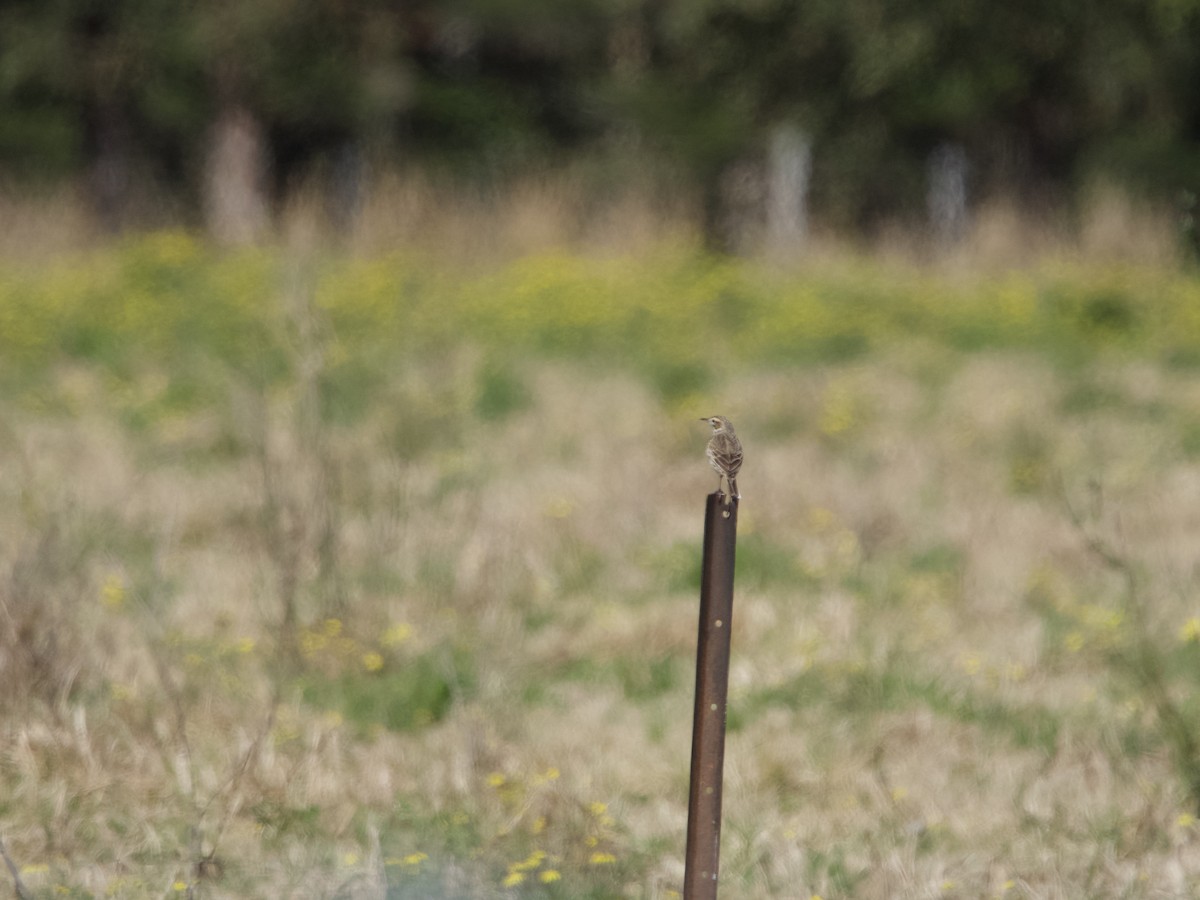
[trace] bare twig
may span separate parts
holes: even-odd
[[[215,829],[211,841],[212,853],[214,853],[230,822],[240,807],[240,787],[262,745],[273,729],[282,693],[278,680],[274,686],[268,711],[256,735],[222,787],[215,792],[201,811],[201,816],[205,815],[210,807],[219,797],[224,796],[231,798],[225,805],[224,812]]]
[[[271,458],[267,403],[264,395],[260,420],[263,429],[259,437],[259,460],[263,491],[263,522],[267,535],[268,554],[276,573],[281,615],[281,646],[292,650],[298,617],[296,607],[299,564],[299,541],[295,511],[290,509],[276,479],[275,465]]]

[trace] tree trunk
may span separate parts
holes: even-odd
[[[126,224],[132,185],[130,142],[120,114],[113,104],[97,103],[89,116],[89,140],[91,157],[87,174],[87,189],[96,216],[105,232],[118,233]]]
[[[967,196],[967,183],[969,167],[965,149],[958,143],[943,143],[934,149],[929,158],[927,166],[927,207],[931,231],[936,241],[944,247],[958,242],[966,234],[968,223]]]
[[[249,110],[239,104],[230,103],[224,105],[211,129],[203,183],[205,217],[210,236],[219,243],[229,246],[242,246],[261,240],[268,230],[270,217],[266,189],[268,166],[266,137],[260,122]]]
[[[780,254],[794,253],[801,248],[808,232],[807,202],[811,171],[812,148],[809,136],[793,123],[783,123],[774,128],[770,139],[766,190],[767,216],[767,239],[769,252]]]

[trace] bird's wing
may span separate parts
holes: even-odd
[[[719,464],[729,473],[736,474],[740,469],[743,459],[742,449],[738,443],[725,436],[719,436],[724,438],[714,441],[713,447],[714,455]]]

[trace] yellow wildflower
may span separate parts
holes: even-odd
[[[539,850],[535,850],[525,859],[519,862],[513,864],[509,866],[510,871],[526,871],[538,868],[546,855],[544,851]]]
[[[101,588],[101,599],[104,606],[112,610],[120,609],[124,604],[126,593],[124,582],[119,576],[114,574],[107,577]]]
[[[384,633],[381,639],[381,644],[385,647],[393,647],[402,644],[411,639],[413,632],[412,626],[406,623],[395,623],[388,628]]]

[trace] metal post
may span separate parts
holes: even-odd
[[[703,553],[693,733],[683,900],[709,900],[717,897],[724,751],[738,501],[724,504],[725,495],[716,491],[707,497]]]

